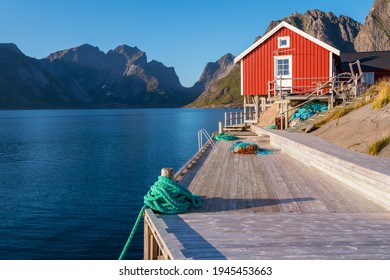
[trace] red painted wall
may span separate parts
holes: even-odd
[[[292,55],[292,74],[293,78],[307,78],[330,77],[329,68],[329,51],[313,42],[286,28],[284,26],[259,46],[253,50],[242,59],[243,75],[243,90],[242,94],[247,95],[267,95],[267,82],[274,79],[274,51],[278,50],[278,45],[277,38],[283,36],[290,36],[290,48],[285,48],[279,49],[279,55]],[[313,80],[308,80],[293,81],[293,87],[306,86],[313,86]]]
[[[390,69],[389,71],[385,72],[387,71],[376,71],[374,75],[375,82],[379,82],[382,79],[388,77],[390,78]]]

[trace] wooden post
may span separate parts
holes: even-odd
[[[289,128],[288,127],[288,116],[289,104],[288,100],[285,100],[286,104],[285,105],[286,112],[285,115],[285,129]]]
[[[150,236],[152,236],[152,234],[147,221],[146,222],[146,218],[144,221],[144,260],[149,260],[151,259],[150,252]]]
[[[270,98],[270,94],[271,88],[270,83],[272,82],[268,81],[267,84],[267,88],[268,98]]]
[[[217,123],[219,124],[219,130],[218,130],[220,134],[223,133],[223,129],[222,122]]]
[[[226,128],[227,124],[227,112],[225,112],[224,117],[224,125]]]
[[[162,168],[161,171],[161,176],[164,176],[169,178],[173,180],[174,178],[174,169],[172,168]]]
[[[331,95],[330,108],[328,109],[333,109],[334,105],[334,97],[335,83],[334,85],[335,79],[332,79],[331,88]]]
[[[254,120],[256,124],[258,122],[259,114],[259,97],[257,94],[255,97],[255,118]]]
[[[244,96],[244,123],[247,119],[247,113],[246,100],[246,96]]]
[[[280,117],[280,130],[283,130],[283,114],[282,114],[284,109],[283,104],[283,100],[281,95],[279,96],[280,98],[280,115],[279,113]]]

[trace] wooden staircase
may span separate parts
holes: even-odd
[[[313,125],[319,121],[325,116],[325,112],[320,112],[316,114],[304,121],[300,121],[294,126],[290,126],[287,130],[287,131],[294,132],[299,132],[304,133],[307,127]]]

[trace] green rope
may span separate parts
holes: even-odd
[[[187,188],[164,176],[159,176],[157,181],[153,184],[148,192],[144,197],[144,205],[141,209],[136,220],[132,230],[125,245],[119,258],[119,260],[123,260],[138,227],[144,211],[146,207],[163,214],[180,214],[188,211],[190,207],[199,208],[202,204],[201,197],[191,193]]]
[[[124,247],[119,258],[119,260],[123,260],[131,243],[136,231],[138,227],[144,211],[147,207],[145,204],[141,209],[136,220],[132,230]]]
[[[220,134],[215,135],[214,138],[215,140],[220,141],[218,140],[230,141],[237,140],[238,138],[237,136],[230,134],[218,133]]]
[[[183,213],[188,211],[191,205],[198,209],[202,204],[201,198],[198,196],[193,194],[185,187],[179,184],[167,177],[163,176],[159,176],[158,179],[150,189],[144,199],[145,204],[150,208],[161,213],[166,214],[178,214]]]

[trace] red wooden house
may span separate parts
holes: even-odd
[[[267,97],[271,97],[273,94],[282,92],[289,95],[301,95],[308,94],[320,84],[330,80],[335,75],[336,69],[336,64],[339,60],[340,54],[339,50],[323,42],[295,27],[285,22],[282,22],[257,41],[235,59],[235,63],[240,63],[241,67],[241,93],[244,97],[244,111],[255,107],[256,116],[253,122],[257,121],[259,102],[259,97],[263,105]]]

